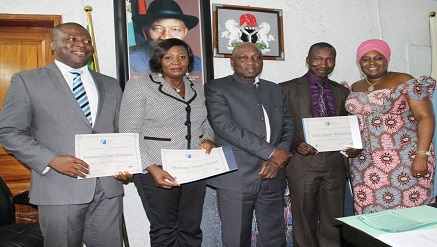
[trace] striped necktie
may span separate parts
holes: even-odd
[[[78,70],[71,70],[70,73],[74,75],[73,84],[73,94],[78,103],[89,122],[92,126],[92,120],[89,102],[86,93],[85,88],[82,82],[81,77],[82,71]]]
[[[320,117],[329,117],[330,115],[329,109],[326,98],[326,94],[325,94],[323,82],[320,82],[316,81],[316,85],[317,85],[319,90],[318,99],[320,110],[319,115],[320,113]]]

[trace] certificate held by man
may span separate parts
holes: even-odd
[[[133,174],[142,172],[141,159],[139,148],[139,137],[138,133],[110,133],[106,134],[79,134],[75,136],[75,147],[76,157],[85,161],[90,166],[89,173],[86,178],[109,176],[113,176],[119,172],[124,172],[126,171]]]
[[[362,149],[362,142],[359,128],[358,119],[355,115],[349,116],[324,117],[318,118],[302,118],[305,140],[306,142],[316,148],[319,152],[334,151],[339,151],[349,147],[357,149]]]
[[[238,169],[230,146],[221,147],[212,149],[209,155],[206,155],[205,150],[183,150],[161,149],[162,161],[163,169],[167,171],[180,184],[196,181],[212,176],[232,171]]]

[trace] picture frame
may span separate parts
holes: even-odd
[[[199,23],[188,31],[185,41],[192,47],[194,55],[199,58],[201,70],[190,73],[190,80],[200,83],[203,83],[214,78],[213,69],[212,33],[211,28],[210,0],[175,0],[182,10],[183,14],[188,15],[195,16],[199,19]],[[150,71],[133,72],[131,68],[132,62],[130,53],[134,45],[141,45],[144,43],[138,43],[132,44],[132,40],[138,41],[132,33],[139,29],[132,21],[132,16],[139,13],[132,13],[132,11],[138,11],[137,7],[131,4],[138,4],[139,1],[143,1],[146,6],[150,7],[151,0],[113,0],[114,8],[114,22],[116,50],[117,68],[117,77],[123,90],[126,83],[130,78],[149,75]]]
[[[257,45],[262,52],[264,60],[285,60],[284,49],[283,20],[282,9],[276,9],[232,5],[212,4],[213,28],[213,53],[214,57],[230,57],[232,53],[233,48],[240,43],[249,41]]]

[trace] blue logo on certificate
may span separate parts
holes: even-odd
[[[101,139],[100,141],[101,145],[103,145],[107,144],[107,140],[105,139]]]
[[[185,155],[186,159],[191,159],[192,157],[192,155],[191,154],[187,154]]]
[[[331,122],[327,121],[325,122],[325,126],[330,126],[331,124]]]

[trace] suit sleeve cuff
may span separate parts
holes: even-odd
[[[42,175],[45,175],[50,169],[50,167],[48,166],[43,170]]]
[[[274,149],[269,156],[269,160],[270,159],[276,149]]]

